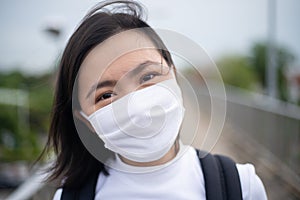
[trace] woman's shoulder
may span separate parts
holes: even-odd
[[[267,198],[264,186],[261,180],[258,176],[255,171],[255,167],[251,164],[247,163],[248,164],[236,164],[237,169],[239,174],[241,185],[243,197],[244,200],[257,199],[263,200],[267,199]]]
[[[61,198],[62,193],[63,189],[62,188],[58,188],[60,189],[57,189],[54,195],[53,200],[60,200]]]
[[[250,163],[242,164],[236,163],[236,167],[239,175],[242,192],[243,200],[250,200],[254,199],[265,200],[267,199],[265,188],[261,180],[257,174],[256,175],[255,167],[251,164]],[[196,149],[195,150],[198,155],[197,151],[200,151]]]

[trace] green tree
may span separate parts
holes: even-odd
[[[217,62],[217,66],[218,66],[223,79],[225,83],[231,85],[245,89],[250,90],[255,90],[257,81],[257,78],[255,72],[251,67],[246,57],[238,55],[228,55],[230,56],[225,56],[222,58]]]
[[[277,79],[277,84],[278,98],[285,101],[288,101],[287,84],[287,82],[285,74],[286,67],[293,62],[294,58],[293,54],[287,49],[283,47],[279,47],[274,48],[276,49]],[[266,70],[267,68],[267,47],[266,43],[261,42],[259,43],[255,43],[252,47],[250,53],[250,61],[251,65],[256,72],[260,83],[265,90],[267,86]]]
[[[39,140],[44,137],[48,130],[49,124],[49,118],[52,101],[52,74],[47,74],[36,76],[25,76],[20,72],[16,71],[9,73],[0,73],[0,88],[15,89],[20,89],[28,91],[29,100],[29,104],[26,108],[10,105],[0,104],[0,148],[0,161],[27,160],[34,160],[40,152],[43,145]],[[21,119],[24,118],[20,114],[23,108],[25,112],[29,111],[29,119]]]

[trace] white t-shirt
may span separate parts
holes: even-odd
[[[180,151],[171,163],[164,164],[164,166],[159,168],[155,167],[146,167],[148,168],[131,166],[124,163],[117,157],[113,164],[113,168],[108,169],[110,175],[106,176],[100,172],[96,188],[95,200],[135,200],[152,199],[175,200],[205,200],[205,190],[203,173],[199,159],[194,148],[181,145],[180,147]],[[237,168],[239,173],[241,184],[243,199],[246,200],[263,200],[267,199],[264,187],[260,179],[256,174],[253,165],[249,164],[237,164]],[[62,189],[58,189],[55,194],[53,200],[60,200]]]

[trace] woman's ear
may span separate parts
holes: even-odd
[[[94,129],[88,120],[82,115],[80,111],[76,110],[73,110],[73,115],[75,118],[79,120],[87,126],[91,132],[95,133],[95,130]]]

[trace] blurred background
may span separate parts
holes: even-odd
[[[227,99],[227,112],[225,124],[222,134],[213,152],[226,154],[233,157],[238,162],[252,162],[266,187],[269,199],[300,199],[300,36],[300,0],[254,0],[250,1],[228,0],[196,0],[182,1],[178,0],[152,1],[141,0],[148,11],[148,22],[152,27],[167,29],[178,32],[188,37],[203,47],[217,65],[225,84]],[[37,173],[38,169],[30,167],[45,145],[49,123],[56,71],[60,56],[68,39],[86,12],[99,1],[88,0],[83,1],[59,0],[33,1],[1,0],[0,5],[0,154],[0,199],[51,199],[55,188],[55,184],[39,184],[43,176]],[[203,88],[203,82],[189,66],[180,66],[181,70],[195,88]],[[209,102],[208,93],[204,90],[196,96],[201,100],[201,106],[206,107]],[[207,72],[211,66],[207,65]]]

